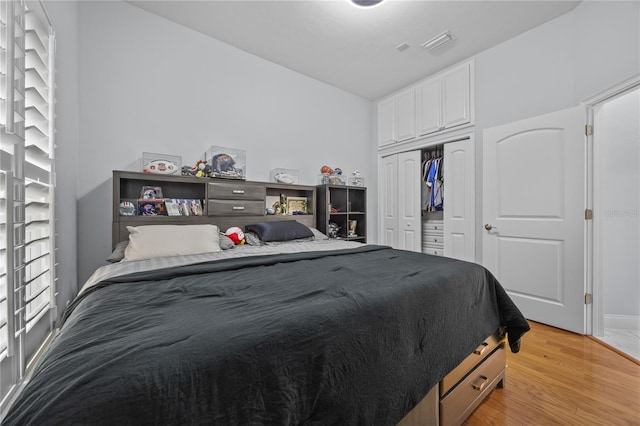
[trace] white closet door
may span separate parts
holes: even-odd
[[[398,245],[398,155],[396,154],[382,158],[382,166],[380,184],[380,197],[382,204],[381,209],[382,225],[382,229],[380,233],[380,241],[382,245],[387,245],[397,249]]]
[[[473,142],[469,139],[444,144],[444,169],[445,173],[444,186],[444,198],[445,202],[444,215],[444,256],[451,257],[472,262],[475,261],[475,232],[474,228],[475,218],[475,159]]]
[[[421,213],[420,170],[421,154],[419,150],[398,154],[398,205],[399,233],[398,248],[412,251],[421,252]]]

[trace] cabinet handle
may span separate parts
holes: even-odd
[[[434,238],[434,242],[438,242],[437,238]]]
[[[488,346],[488,343],[484,342],[474,350],[474,354],[478,355],[482,355],[484,353]]]
[[[232,210],[243,210],[246,208],[243,206],[234,206],[233,205]]]
[[[245,194],[245,191],[243,190],[235,189],[237,190],[232,190],[232,193],[235,194]]]
[[[489,379],[485,376],[480,375],[478,379],[474,382],[472,384],[473,389],[480,391],[482,391],[485,387]]]

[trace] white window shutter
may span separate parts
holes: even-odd
[[[55,325],[55,305],[54,180],[54,82],[54,38],[53,29],[40,0],[0,0],[0,370],[12,373],[0,375],[0,408],[4,408],[21,379],[29,362]]]

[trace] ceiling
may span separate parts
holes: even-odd
[[[263,0],[259,1],[185,0],[133,0],[128,2],[148,11],[208,35],[240,49],[285,67],[368,99],[374,100],[498,44],[567,12],[576,7],[579,1],[562,0],[548,1],[483,1],[387,0],[373,8],[357,8],[347,0]],[[447,30],[453,34],[453,41],[433,52],[425,50],[420,45]],[[406,42],[410,47],[401,52],[396,47]]]

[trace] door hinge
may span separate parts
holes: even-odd
[[[585,126],[585,135],[587,136],[591,136],[593,133],[593,126],[588,124],[586,125]]]
[[[585,209],[585,220],[592,220],[593,218],[593,213],[592,209]]]
[[[592,304],[593,300],[592,294],[590,293],[585,293],[584,303],[587,304]]]

